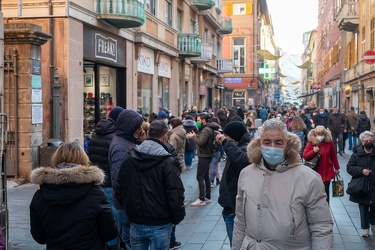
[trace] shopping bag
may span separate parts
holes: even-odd
[[[344,181],[342,177],[338,174],[337,174],[332,182],[332,197],[339,197],[344,196]]]

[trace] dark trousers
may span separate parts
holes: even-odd
[[[199,157],[198,159],[198,163],[196,179],[197,179],[199,188],[199,199],[204,202],[205,198],[211,199],[211,187],[209,175],[209,170],[210,164],[212,160],[212,157]]]
[[[327,197],[327,199],[326,199],[329,205],[329,200],[330,194],[329,190],[331,181],[326,181],[328,182],[324,182],[325,190]]]
[[[360,216],[361,224],[361,228],[364,229],[368,229],[370,228],[370,224],[373,225],[375,225],[375,206],[371,206],[359,203]]]
[[[338,133],[333,131],[331,131],[332,137],[335,147],[336,153],[338,152],[343,152],[343,132]],[[337,149],[337,139],[339,140],[338,145],[339,151]]]

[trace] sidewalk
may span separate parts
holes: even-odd
[[[177,241],[182,243],[181,250],[229,250],[229,242],[226,236],[225,224],[221,216],[222,207],[217,203],[219,187],[212,188],[212,202],[203,207],[191,207],[190,203],[196,200],[198,196],[198,185],[196,179],[196,165],[197,161],[193,161],[193,170],[187,170],[182,174],[182,178],[185,188],[185,193],[186,217],[176,228]],[[39,187],[31,184],[18,185],[12,181],[8,181],[8,202],[10,231],[9,240],[9,250],[44,250],[45,246],[37,244],[32,238],[30,234],[29,223],[29,205],[34,193]],[[370,234],[370,238],[361,238],[361,234],[358,205],[349,201],[349,197],[346,193],[343,197],[336,198],[330,197],[330,205],[334,220],[334,249],[360,250],[361,249],[375,249],[375,235]],[[350,178],[346,171],[346,164],[351,155],[344,155],[343,157],[338,156],[341,169],[341,175],[344,179],[346,188]],[[221,169],[223,169],[225,162],[222,162]],[[345,150],[348,153],[352,151]]]

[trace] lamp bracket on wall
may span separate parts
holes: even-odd
[[[154,52],[155,62],[156,65],[159,65],[161,57],[163,54],[163,52],[159,50],[155,50]]]
[[[141,50],[143,46],[143,43],[136,43],[134,44],[135,46],[135,58],[137,61],[140,55],[141,51]]]

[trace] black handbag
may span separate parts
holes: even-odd
[[[347,194],[357,197],[361,197],[366,195],[368,193],[369,189],[369,185],[368,176],[363,176],[359,177],[350,179],[352,180],[348,183],[348,187],[346,191]]]
[[[318,152],[313,158],[309,160],[305,160],[305,163],[304,164],[314,170],[317,170],[319,166],[320,153]]]

